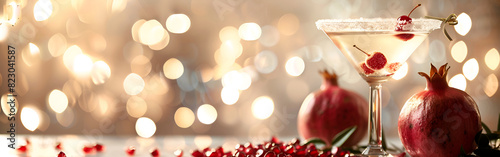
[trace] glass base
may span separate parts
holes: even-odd
[[[384,150],[383,149],[382,147],[374,146],[369,146],[362,152],[362,156],[365,157],[385,157],[390,155]]]

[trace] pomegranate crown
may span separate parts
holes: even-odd
[[[330,73],[326,70],[322,70],[324,71],[320,71],[320,73],[323,77],[324,81],[325,81],[331,85],[336,86],[338,86],[337,75],[334,73]]]
[[[436,89],[443,89],[447,87],[448,87],[448,82],[447,84],[446,78],[448,71],[450,68],[447,63],[443,65],[439,68],[439,71],[431,62],[431,69],[429,75],[423,72],[418,72],[418,74],[426,78],[428,83],[427,87],[431,90]]]

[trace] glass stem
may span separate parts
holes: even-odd
[[[383,150],[382,145],[382,124],[381,120],[382,98],[381,92],[382,86],[380,82],[373,82],[369,83],[370,87],[369,104],[370,104],[369,111],[369,142],[368,147],[363,153],[363,155],[387,155],[387,153]]]

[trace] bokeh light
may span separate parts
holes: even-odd
[[[142,25],[147,21],[143,19],[139,19],[141,20],[137,20],[132,26],[131,31],[132,37],[134,41],[139,42],[141,41],[139,35],[139,30],[140,30]]]
[[[254,23],[245,23],[239,26],[238,33],[241,39],[245,40],[250,41],[256,40],[260,38],[262,32],[261,28],[258,24]]]
[[[465,62],[463,66],[462,71],[464,75],[467,79],[472,81],[473,80],[475,79],[479,72],[479,66],[477,60],[474,58],[472,58]]]
[[[409,67],[408,69],[408,64],[405,62],[394,74],[392,77],[393,79],[398,80],[402,79],[403,78],[407,75],[408,71]]]
[[[31,66],[37,64],[41,61],[40,58],[41,60],[40,50],[38,46],[32,43],[30,43],[25,47],[27,48],[22,51],[22,59],[26,65]]]
[[[111,70],[107,63],[103,61],[98,61],[93,64],[91,72],[91,77],[94,84],[97,85],[105,83],[110,77],[111,75]]]
[[[150,59],[143,55],[139,55],[135,57],[134,58],[130,64],[131,68],[131,72],[134,73],[135,73],[143,77],[147,76],[151,71],[152,67],[152,65],[150,61]]]
[[[278,30],[283,34],[289,36],[295,34],[298,30],[300,26],[300,22],[297,16],[293,14],[286,14],[281,17],[280,18],[277,25]]]
[[[51,55],[51,56],[56,57],[63,55],[67,47],[67,41],[63,34],[57,33],[50,38],[48,42],[48,49]]]
[[[56,119],[59,123],[61,126],[65,127],[69,127],[73,124],[75,116],[73,110],[73,109],[68,107],[64,112],[57,114],[56,115]]]
[[[126,8],[127,4],[128,1],[126,0],[112,0],[111,9],[112,9],[112,13],[119,13],[121,12]]]
[[[19,105],[17,100],[14,100],[15,97],[10,94],[3,94],[1,98],[1,103],[0,101],[1,108],[3,112],[7,117],[11,117],[13,115],[17,114],[18,108]],[[12,102],[13,99],[14,101],[14,103],[9,103],[7,102]],[[10,114],[12,115],[9,115]]]
[[[36,130],[39,126],[41,121],[41,118],[38,112],[34,109],[30,107],[24,107],[21,111],[21,121],[23,125],[27,130],[32,131]]]
[[[186,107],[181,107],[177,109],[174,115],[174,120],[177,126],[178,126],[181,128],[187,128],[191,126],[194,122],[195,120],[195,116],[192,110]]]
[[[132,96],[127,100],[126,107],[127,113],[131,116],[137,118],[141,117],[146,113],[147,109],[147,104],[145,100],[140,97],[136,96]]]
[[[149,118],[145,117],[140,117],[136,122],[135,128],[137,133],[140,137],[146,138],[150,138],[151,137],[155,134],[156,130],[156,126],[154,122],[154,121]]]
[[[452,48],[451,51],[451,55],[454,60],[460,63],[462,63],[466,57],[468,52],[467,46],[465,42],[464,41],[460,41],[456,43],[455,43]]]
[[[231,105],[235,104],[238,100],[240,95],[239,90],[237,88],[228,86],[229,87],[223,87],[221,91],[221,98],[224,104]]]
[[[287,60],[285,67],[286,70],[289,75],[294,76],[298,76],[302,74],[304,72],[305,68],[305,64],[302,58],[295,56],[297,57],[293,57]]]
[[[166,21],[166,26],[167,30],[173,33],[180,34],[184,33],[188,31],[191,25],[191,22],[188,16],[184,14],[173,14],[169,16]]]
[[[228,72],[223,76],[221,81],[224,88],[225,87],[234,87],[240,90],[245,90],[249,88],[251,84],[251,76],[248,74],[247,73],[234,70]]]
[[[489,69],[490,68],[491,70],[495,70],[498,66],[500,63],[500,56],[498,50],[494,48],[492,48],[486,53],[485,58],[485,63]]]
[[[239,37],[238,30],[237,28],[231,26],[227,26],[223,28],[219,31],[219,38],[221,42],[230,41],[239,42],[241,38]]]
[[[260,44],[264,45],[262,46],[270,47],[274,46],[279,42],[280,38],[280,33],[276,27],[269,25],[267,25],[262,27],[262,34],[259,40]]]
[[[240,42],[235,41],[231,40],[226,40],[228,41],[225,41],[221,44],[220,49],[219,49],[222,56],[230,58],[234,58],[235,59],[241,56],[243,51],[243,47]]]
[[[492,97],[496,92],[498,90],[498,86],[499,84],[498,79],[495,74],[490,74],[486,79],[483,85],[483,89],[485,93],[488,97]]]
[[[51,15],[53,11],[53,7],[52,4],[50,0],[39,0],[35,3],[33,11],[35,20],[38,21],[43,21],[48,19]]]
[[[125,78],[125,79],[123,83],[123,88],[124,86],[125,92],[129,95],[136,95],[140,93],[144,89],[145,85],[145,83],[143,79],[138,74],[132,73]]]
[[[84,77],[89,75],[92,70],[93,66],[93,62],[91,58],[88,56],[83,54],[79,54],[75,56],[73,66],[73,70],[74,74],[80,77]]]
[[[184,71],[184,67],[182,63],[182,62],[175,58],[170,58],[164,63],[163,68],[163,74],[169,79],[177,79],[183,75]]]
[[[454,76],[447,82],[449,82],[449,86],[455,88],[465,91],[467,86],[467,81],[463,74],[458,74]]]
[[[64,64],[67,68],[67,69],[72,71],[73,69],[74,63],[76,56],[77,56],[83,53],[80,47],[76,45],[71,45],[73,46],[68,47],[65,52],[63,56],[63,60]]]
[[[204,124],[210,124],[214,123],[217,118],[217,111],[212,105],[208,104],[204,104],[200,106],[197,111],[197,117],[200,122]]]
[[[166,32],[161,23],[156,20],[149,20],[142,24],[138,32],[139,38],[141,42],[142,43],[146,45],[153,45],[159,43],[164,37]]]
[[[458,24],[454,26],[455,29],[457,33],[463,36],[465,36],[471,29],[472,25],[472,21],[470,17],[467,13],[460,13],[457,18]]]
[[[272,99],[270,97],[266,96],[260,96],[253,101],[251,108],[252,113],[255,118],[260,119],[266,119],[270,117],[274,111],[274,103]]]
[[[258,72],[259,71],[260,73],[267,74],[273,72],[276,68],[278,64],[278,58],[274,52],[266,50],[264,50],[255,56],[254,61],[254,65]]]
[[[68,99],[66,95],[66,94],[59,90],[55,89],[49,94],[48,98],[48,102],[51,109],[57,113],[61,113],[66,110],[66,109],[68,106]]]

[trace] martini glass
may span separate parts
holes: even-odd
[[[322,30],[341,51],[361,76],[369,85],[369,141],[368,146],[362,153],[363,156],[386,156],[388,155],[382,147],[382,140],[381,103],[382,99],[381,92],[382,84],[387,81],[394,74],[416,49],[427,37],[430,32],[436,29],[439,29],[442,22],[438,20],[428,19],[413,19],[412,24],[404,26],[406,31],[395,31],[397,24],[397,19],[381,18],[375,18],[373,19],[330,19],[318,20],[316,23],[318,29]]]

